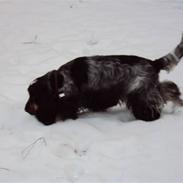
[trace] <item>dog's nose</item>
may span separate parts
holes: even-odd
[[[38,106],[34,103],[27,102],[26,106],[25,107],[25,111],[32,115],[35,115],[38,109]]]

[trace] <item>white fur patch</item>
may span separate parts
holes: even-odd
[[[129,91],[132,91],[139,88],[141,86],[144,79],[144,77],[138,76],[138,78],[137,76],[133,82],[132,82],[130,86]]]

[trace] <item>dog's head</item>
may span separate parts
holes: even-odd
[[[58,72],[54,70],[36,79],[32,82],[28,88],[29,98],[27,102],[25,107],[25,111],[32,115],[34,115],[38,120],[47,125],[54,123],[56,121],[57,111],[58,101],[59,99],[58,88],[62,86],[63,82],[63,76],[59,74],[58,73]]]

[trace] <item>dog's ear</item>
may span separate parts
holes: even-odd
[[[63,86],[63,80],[64,80],[62,75],[59,73],[57,72],[59,71],[54,70],[50,72],[48,77],[49,77],[50,86],[53,92],[54,90],[54,93],[58,93],[59,89]]]
[[[64,79],[63,75],[57,72],[57,86],[59,90],[63,85]]]

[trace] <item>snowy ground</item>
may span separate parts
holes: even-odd
[[[125,108],[121,110],[113,110],[108,113],[85,114],[77,121],[70,120],[50,126],[44,126],[31,116],[23,111],[27,96],[26,88],[33,79],[59,66],[76,57],[84,55],[109,54],[134,54],[154,59],[164,55],[173,49],[179,41],[183,27],[183,0],[69,0],[0,0],[0,122],[0,182],[61,182],[65,183],[72,182],[94,183],[149,182],[183,182],[183,109],[178,108],[173,111],[167,110],[163,113],[162,118],[156,122],[148,123],[135,120]],[[180,63],[170,75],[161,72],[161,79],[170,79],[178,83],[183,93],[183,63]]]

